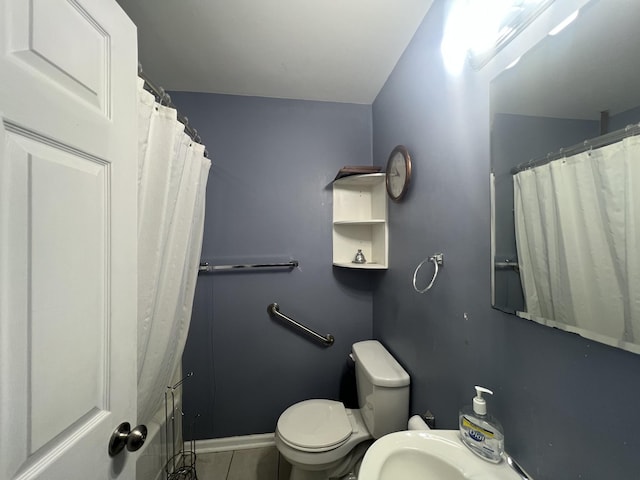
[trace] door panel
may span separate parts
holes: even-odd
[[[29,454],[33,454],[56,436],[71,427],[90,412],[106,408],[105,367],[108,363],[106,357],[105,334],[109,329],[109,320],[104,307],[110,303],[105,283],[109,246],[105,235],[108,208],[106,192],[107,164],[89,160],[11,132],[7,136],[8,162],[26,163],[26,169],[9,181],[25,187],[22,191],[15,191],[11,203],[28,205],[26,238],[14,239],[27,245],[27,283],[21,287],[30,298],[30,314],[21,336],[27,343],[22,347],[29,353],[27,359],[27,401],[31,426],[28,430]],[[72,395],[70,389],[57,388],[58,385],[73,385]],[[58,281],[65,287],[59,288]]]
[[[110,35],[91,14],[77,1],[55,2],[48,0],[33,0],[29,2],[22,0],[13,0],[9,4],[13,26],[7,54],[40,72],[63,88],[101,109],[109,116],[107,109],[110,104],[108,96],[110,92],[108,80],[111,68],[110,47]]]
[[[137,67],[135,27],[112,0],[52,1],[0,0],[0,426],[0,479],[134,479],[135,458],[125,452],[111,460],[106,449],[111,433],[123,420],[135,424],[136,374],[136,231],[136,71]]]

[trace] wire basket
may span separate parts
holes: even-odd
[[[184,381],[193,375],[191,371],[188,375],[171,387],[167,387],[164,397],[165,401],[165,415],[166,419],[165,426],[166,442],[165,455],[166,461],[164,469],[166,474],[166,480],[197,480],[196,464],[195,441],[191,440],[189,444],[189,451],[182,448],[176,453],[176,442],[179,436],[177,432],[176,409],[175,400],[176,390],[181,387]],[[184,412],[180,411],[179,414],[180,424],[179,427],[183,425]],[[191,423],[190,427],[192,433],[195,422],[195,418]]]
[[[196,463],[196,455],[194,451],[182,451],[169,459],[165,467],[166,475],[167,480],[197,480]]]

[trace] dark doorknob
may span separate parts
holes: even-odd
[[[122,422],[114,431],[111,436],[108,447],[109,456],[113,457],[122,451],[126,447],[128,451],[133,452],[141,448],[145,441],[147,434],[147,429],[145,425],[138,425],[132,430],[129,422]]]

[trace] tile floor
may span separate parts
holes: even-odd
[[[290,466],[279,454],[275,446],[268,447],[210,453],[199,453],[196,458],[196,469],[198,480],[289,480]]]

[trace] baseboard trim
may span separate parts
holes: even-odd
[[[274,433],[267,433],[263,434],[259,434],[200,440],[195,440],[195,449],[196,453],[211,453],[246,449],[266,447],[275,445]],[[191,449],[189,442],[185,442],[184,446],[185,450]]]

